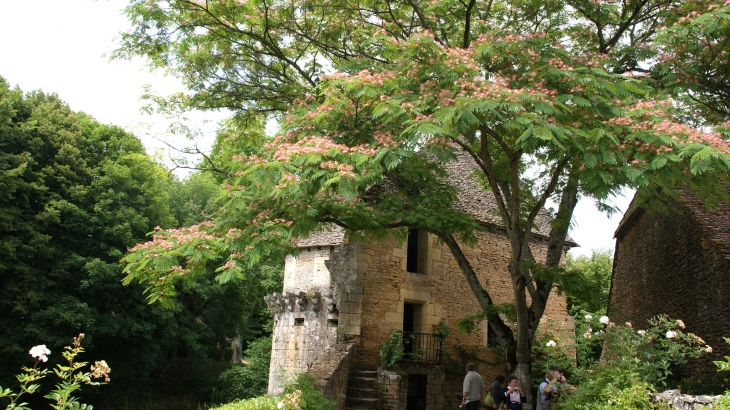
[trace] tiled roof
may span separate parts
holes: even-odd
[[[718,250],[726,259],[730,260],[730,202],[720,202],[717,207],[712,209],[707,209],[704,200],[691,193],[687,190],[683,190],[678,196],[680,200],[693,215],[695,220],[710,240],[714,243]]]
[[[334,224],[323,225],[322,230],[312,233],[307,239],[299,239],[297,243],[299,247],[324,246],[332,246],[342,244],[344,239],[344,229]]]
[[[454,204],[454,209],[474,216],[476,220],[490,226],[499,227],[503,226],[497,212],[497,205],[494,196],[477,182],[473,176],[474,172],[478,170],[478,166],[468,154],[459,151],[456,159],[444,165],[448,181],[457,188],[457,200]],[[344,236],[344,231],[337,226],[321,232],[313,233],[309,238],[298,241],[299,247],[336,245],[342,243]],[[550,230],[550,215],[542,209],[536,218],[533,234],[548,238]],[[388,179],[370,188],[367,193],[367,197],[377,197],[379,193],[395,190],[395,186]],[[577,246],[571,239],[566,237],[566,246]]]
[[[683,209],[690,213],[700,228],[710,240],[714,243],[718,250],[726,259],[730,260],[730,202],[720,202],[716,208],[707,209],[705,205],[705,201],[695,195],[687,188],[678,188],[677,197]],[[637,203],[637,193],[629,206],[614,235],[615,239],[619,237],[624,229],[632,224],[634,218],[641,214],[643,210]]]
[[[477,182],[473,176],[476,171],[480,171],[475,161],[467,153],[459,152],[456,160],[445,164],[448,179],[458,190],[458,202],[453,205],[456,210],[473,215],[478,221],[495,226],[503,226],[501,219],[498,214],[498,209],[496,200],[492,193],[487,191]],[[541,210],[536,218],[533,232],[539,235],[548,236],[550,231],[550,216],[545,210]]]

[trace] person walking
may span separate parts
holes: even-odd
[[[475,367],[474,363],[468,363],[466,366],[466,374],[463,385],[463,396],[460,408],[464,408],[466,410],[478,410],[481,404],[481,392],[485,387],[484,381],[480,375],[474,371]]]

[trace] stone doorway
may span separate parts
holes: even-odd
[[[408,354],[413,353],[415,348],[413,334],[421,332],[423,312],[423,304],[409,303],[404,303],[403,324],[403,343],[404,353]]]
[[[428,375],[424,374],[409,374],[408,378],[407,397],[406,410],[427,410]]]

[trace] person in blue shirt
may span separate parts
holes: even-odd
[[[551,366],[545,380],[538,386],[538,397],[537,410],[552,410],[553,406],[553,400],[562,384],[568,382],[557,366]]]

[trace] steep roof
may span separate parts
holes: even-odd
[[[712,240],[719,251],[726,259],[730,260],[730,202],[722,202],[714,209],[707,209],[703,200],[688,192],[684,192],[678,196],[684,204],[693,214],[695,219],[710,240]]]
[[[687,188],[677,188],[677,198],[682,210],[688,212],[696,222],[707,238],[711,240],[720,252],[726,259],[730,260],[730,202],[720,202],[717,207],[712,209],[707,209],[705,205],[705,201],[695,195]],[[622,234],[644,210],[637,203],[638,192],[634,197],[624,216],[615,232],[614,237],[619,238]]]
[[[498,208],[496,201],[492,193],[484,189],[475,179],[472,175],[479,170],[475,161],[466,153],[459,151],[455,160],[444,164],[447,175],[446,180],[457,189],[457,200],[453,206],[455,210],[472,215],[478,221],[485,225],[498,228],[503,227],[497,212]],[[299,247],[314,246],[328,246],[341,244],[344,237],[344,230],[338,226],[324,226],[322,231],[313,233],[308,239],[300,239],[298,243]],[[545,210],[541,210],[535,220],[534,236],[544,238],[549,237],[550,227],[550,216]],[[395,189],[391,181],[386,180],[368,190],[368,196],[376,196],[382,192],[394,191]],[[566,238],[565,245],[569,247],[578,246],[571,238]]]

